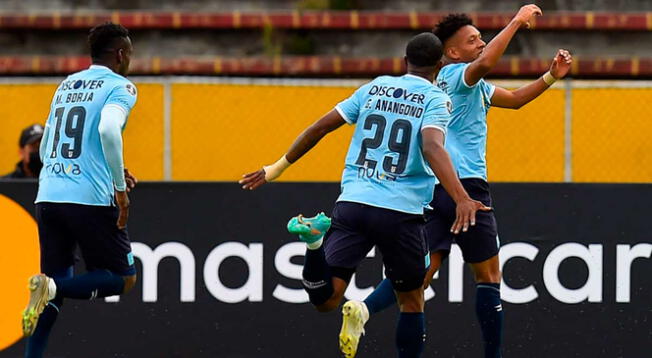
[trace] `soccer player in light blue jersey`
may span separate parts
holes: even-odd
[[[290,164],[295,162],[327,134],[345,124],[356,125],[346,158],[341,184],[342,190],[332,214],[332,225],[325,236],[299,235],[307,245],[303,275],[303,285],[316,309],[323,312],[337,309],[355,269],[375,245],[381,253],[391,287],[398,297],[400,312],[396,334],[398,357],[420,357],[425,340],[423,282],[428,266],[428,252],[423,232],[424,221],[423,212],[432,198],[436,174],[457,203],[457,220],[452,225],[454,232],[465,231],[474,220],[476,211],[490,209],[469,198],[459,182],[444,147],[444,139],[450,117],[451,106],[448,96],[432,84],[441,64],[442,44],[433,33],[423,33],[411,39],[406,48],[407,74],[398,77],[382,76],[362,86],[349,98],[343,101],[302,133],[282,158],[274,164],[244,176],[240,182],[244,189],[254,189],[277,178]],[[350,304],[343,307],[344,319],[340,336],[340,348],[346,357],[354,357],[364,322],[363,306]]]
[[[124,77],[128,71],[132,50],[132,46],[127,29],[119,25],[108,23],[91,28],[88,39],[93,64],[87,69],[69,76],[60,84],[54,95],[40,147],[40,153],[43,167],[40,173],[36,207],[41,256],[41,273],[29,279],[30,300],[22,319],[24,335],[28,337],[25,358],[42,357],[50,333],[65,298],[81,299],[85,300],[127,293],[135,285],[136,275],[129,237],[126,230],[129,202],[127,191],[135,185],[136,179],[124,168],[122,132],[137,98],[136,86]],[[73,276],[74,252],[76,245],[80,248],[88,273]]]
[[[470,18],[463,14],[449,15],[438,24],[434,32],[444,43],[445,64],[437,77],[437,84],[451,97],[453,108],[447,134],[445,148],[449,152],[457,173],[466,191],[475,199],[488,206],[493,206],[487,181],[486,158],[487,123],[486,118],[490,106],[517,109],[539,96],[557,79],[564,77],[569,71],[572,59],[567,50],[559,50],[553,60],[549,71],[540,78],[518,89],[512,91],[495,86],[485,81],[484,77],[496,64],[514,35],[520,28],[527,27],[534,16],[542,15],[541,10],[535,5],[527,5],[522,7],[512,20],[489,44],[485,44]],[[459,245],[465,260],[474,271],[476,284],[476,312],[484,340],[484,356],[488,358],[501,357],[503,311],[500,296],[501,275],[498,261],[499,245],[496,220],[493,212],[479,212],[474,226],[465,232],[453,233],[449,231],[450,224],[455,218],[455,205],[443,186],[436,185],[432,207],[436,210],[428,211],[426,230],[430,253],[431,265],[423,286],[427,287],[444,259],[448,256],[453,240]],[[383,281],[364,302],[370,313],[377,313],[395,301],[387,282]]]

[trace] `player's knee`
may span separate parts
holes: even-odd
[[[318,305],[315,305],[316,310],[319,312],[330,312],[338,308],[339,305],[341,301],[341,297],[331,297],[331,298],[322,304]]]
[[[423,289],[417,289],[407,292],[398,292],[398,299],[400,311],[403,312],[415,313],[424,311],[424,298]]]
[[[308,294],[310,301],[319,312],[329,312],[335,310],[339,305],[344,295],[344,293],[348,285],[348,280],[338,277],[333,277],[331,281],[324,284],[317,288],[308,286],[304,280],[304,288]]]
[[[124,281],[124,285],[123,292],[121,293],[125,294],[131,291],[135,285],[137,281],[137,275],[133,275],[131,276],[127,276],[123,277]]]
[[[430,254],[431,263],[425,276],[423,284],[424,290],[429,287],[435,275],[439,269],[441,265],[443,254],[439,252],[435,253]]]
[[[471,266],[473,270],[476,283],[500,283],[502,278],[499,261],[498,255],[496,255],[484,261],[476,263],[472,263]]]
[[[496,269],[486,269],[488,270],[483,270],[475,272],[475,281],[477,282],[492,283],[500,283],[502,278],[500,270]]]
[[[316,295],[315,292],[309,292],[309,297],[312,304],[313,304],[317,311],[322,312],[329,312],[335,310],[339,305],[343,297],[343,292],[331,286],[331,290],[329,291],[324,290],[320,295]]]
[[[400,312],[411,313],[417,313],[422,312],[424,311],[424,307],[423,303],[418,302],[414,301],[409,301],[411,302],[404,302],[404,303],[400,305]]]

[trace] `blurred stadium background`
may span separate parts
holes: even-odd
[[[297,132],[366,80],[380,74],[402,74],[403,43],[415,32],[430,30],[439,17],[451,11],[469,11],[488,40],[502,28],[522,1],[359,1],[347,0],[259,1],[145,1],[66,1],[8,0],[0,2],[0,93],[5,102],[0,109],[0,152],[13,153],[19,131],[30,123],[44,123],[52,91],[62,76],[89,66],[84,37],[90,26],[105,21],[120,22],[131,30],[136,53],[131,69],[141,94],[127,132],[127,165],[136,169],[145,180],[207,180],[232,181],[256,163],[269,162],[288,145]],[[652,4],[648,1],[594,1],[538,1],[544,12],[531,31],[521,31],[509,47],[505,57],[492,73],[492,80],[510,87],[543,74],[557,48],[569,48],[576,58],[570,77],[519,111],[492,109],[488,152],[490,181],[564,182],[648,182],[652,180],[652,122],[648,121],[652,106]],[[349,132],[341,131],[321,146],[304,161],[283,180],[300,181],[338,181]],[[0,172],[10,172],[16,159],[7,154],[0,159]],[[223,151],[219,158],[208,154],[216,142]]]
[[[416,33],[430,30],[439,18],[451,12],[469,12],[486,40],[493,37],[525,1],[393,0],[237,0],[1,0],[0,9],[0,174],[11,171],[18,160],[16,153],[19,131],[33,123],[45,123],[54,89],[64,76],[89,66],[85,40],[88,28],[105,21],[119,22],[129,28],[135,49],[131,79],[138,85],[139,97],[125,133],[125,158],[127,166],[143,181],[207,181],[232,182],[261,164],[276,160],[300,131],[367,80],[381,74],[400,74],[404,71],[402,57],[406,40]],[[518,111],[493,109],[489,113],[488,161],[490,182],[547,183],[652,183],[652,2],[648,0],[533,0],[545,13],[530,30],[520,30],[489,80],[507,87],[517,87],[545,73],[557,48],[568,48],[575,58],[570,76]],[[335,132],[283,176],[282,182],[339,182],[351,127]],[[88,338],[68,325],[68,343],[55,346],[58,356],[75,356],[68,347],[83,341],[88,347],[102,341],[94,336]],[[652,293],[647,288],[637,300],[648,304],[637,327],[644,336],[651,337],[649,304]],[[650,354],[624,348],[596,351],[591,356],[640,358]],[[159,352],[151,356],[204,356],[201,352],[174,345],[167,354]],[[248,353],[231,357],[283,357],[272,348],[248,349]],[[25,189],[0,186],[1,191],[21,203],[28,203]],[[586,356],[581,349],[558,341],[551,351],[560,358],[558,347],[570,349],[568,357]],[[477,336],[461,343],[456,357],[467,357],[463,347],[479,352]],[[180,230],[178,240],[197,240],[190,224],[188,231]],[[98,351],[98,356],[131,357],[130,353],[114,353],[109,348]],[[166,262],[160,271],[180,275],[174,263]],[[508,346],[517,357],[534,349]],[[83,305],[67,307],[88,314],[96,311]],[[19,339],[13,336],[0,341],[0,350]],[[647,240],[635,235],[617,242],[634,243]],[[627,186],[644,191],[643,198],[650,198],[650,186]],[[121,313],[115,307],[102,314],[102,320]],[[573,228],[575,239],[587,244],[591,241]],[[15,345],[1,357],[15,357],[20,351]],[[365,347],[366,356],[391,356]],[[178,283],[168,290],[178,305]],[[135,240],[159,243],[168,239],[143,238],[148,232]],[[602,329],[619,320],[614,312]],[[147,308],[163,317],[163,308]],[[152,227],[165,227],[164,222],[153,221]],[[141,299],[139,290],[127,302]],[[615,233],[626,234],[618,227],[608,227]],[[549,212],[567,210],[551,205]],[[170,321],[157,321],[162,330]],[[154,313],[146,317],[153,328]],[[204,188],[198,183],[183,188]],[[551,356],[534,352],[529,357]],[[254,214],[241,207],[243,216]],[[162,229],[153,229],[157,235],[165,235]],[[139,340],[148,337],[143,328]],[[573,284],[581,287],[582,277]],[[184,319],[181,314],[169,320]],[[383,337],[393,337],[390,330]]]

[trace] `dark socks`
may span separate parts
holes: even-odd
[[[59,310],[63,303],[63,299],[50,301],[40,316],[35,330],[32,336],[30,336],[26,343],[25,358],[41,358],[45,350],[51,330],[58,316]]]
[[[324,303],[332,296],[333,292],[332,279],[329,267],[326,261],[323,246],[318,247],[320,248],[314,250],[308,249],[306,251],[304,268],[303,269],[303,285],[310,298],[310,302],[314,305],[320,305]]]
[[[494,283],[478,283],[476,295],[476,312],[482,332],[485,345],[485,358],[501,358],[501,352],[503,318],[504,314],[502,308],[500,296],[500,284]]]
[[[396,297],[391,283],[388,279],[384,279],[375,289],[364,301],[367,307],[370,314],[374,314],[380,312],[396,303]]]
[[[425,343],[425,318],[423,312],[413,313],[401,312],[399,317],[396,334],[396,344],[399,358],[416,358],[420,357],[424,349]]]
[[[111,296],[121,294],[124,288],[124,281],[123,277],[106,270],[95,270],[82,275],[75,276],[71,278],[63,279],[55,279],[57,290],[57,298],[60,297],[78,299],[91,299]]]

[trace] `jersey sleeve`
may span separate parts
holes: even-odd
[[[136,102],[137,98],[137,91],[136,86],[132,83],[127,81],[120,83],[113,88],[110,93],[105,104],[106,105],[110,104],[114,104],[119,106],[124,109],[128,117],[131,110],[134,106]]]
[[[491,99],[495,91],[496,86],[484,80],[481,80],[481,89],[483,92],[483,97],[486,98],[487,104],[488,105],[492,104],[491,103]]]
[[[454,64],[446,66],[441,70],[442,76],[438,76],[438,83],[441,83],[440,87],[444,86],[447,93],[457,93],[469,91],[471,89],[476,86],[470,86],[466,84],[464,77],[465,72],[469,64],[463,63],[465,64]]]
[[[447,130],[447,126],[451,119],[452,105],[450,98],[446,95],[442,94],[431,99],[426,106],[421,126],[421,130],[428,128],[434,128],[441,131],[445,134]]]
[[[339,113],[348,124],[353,124],[357,123],[358,118],[361,111],[364,100],[368,91],[369,84],[365,84],[359,88],[348,98],[342,101],[335,106],[335,110]]]

